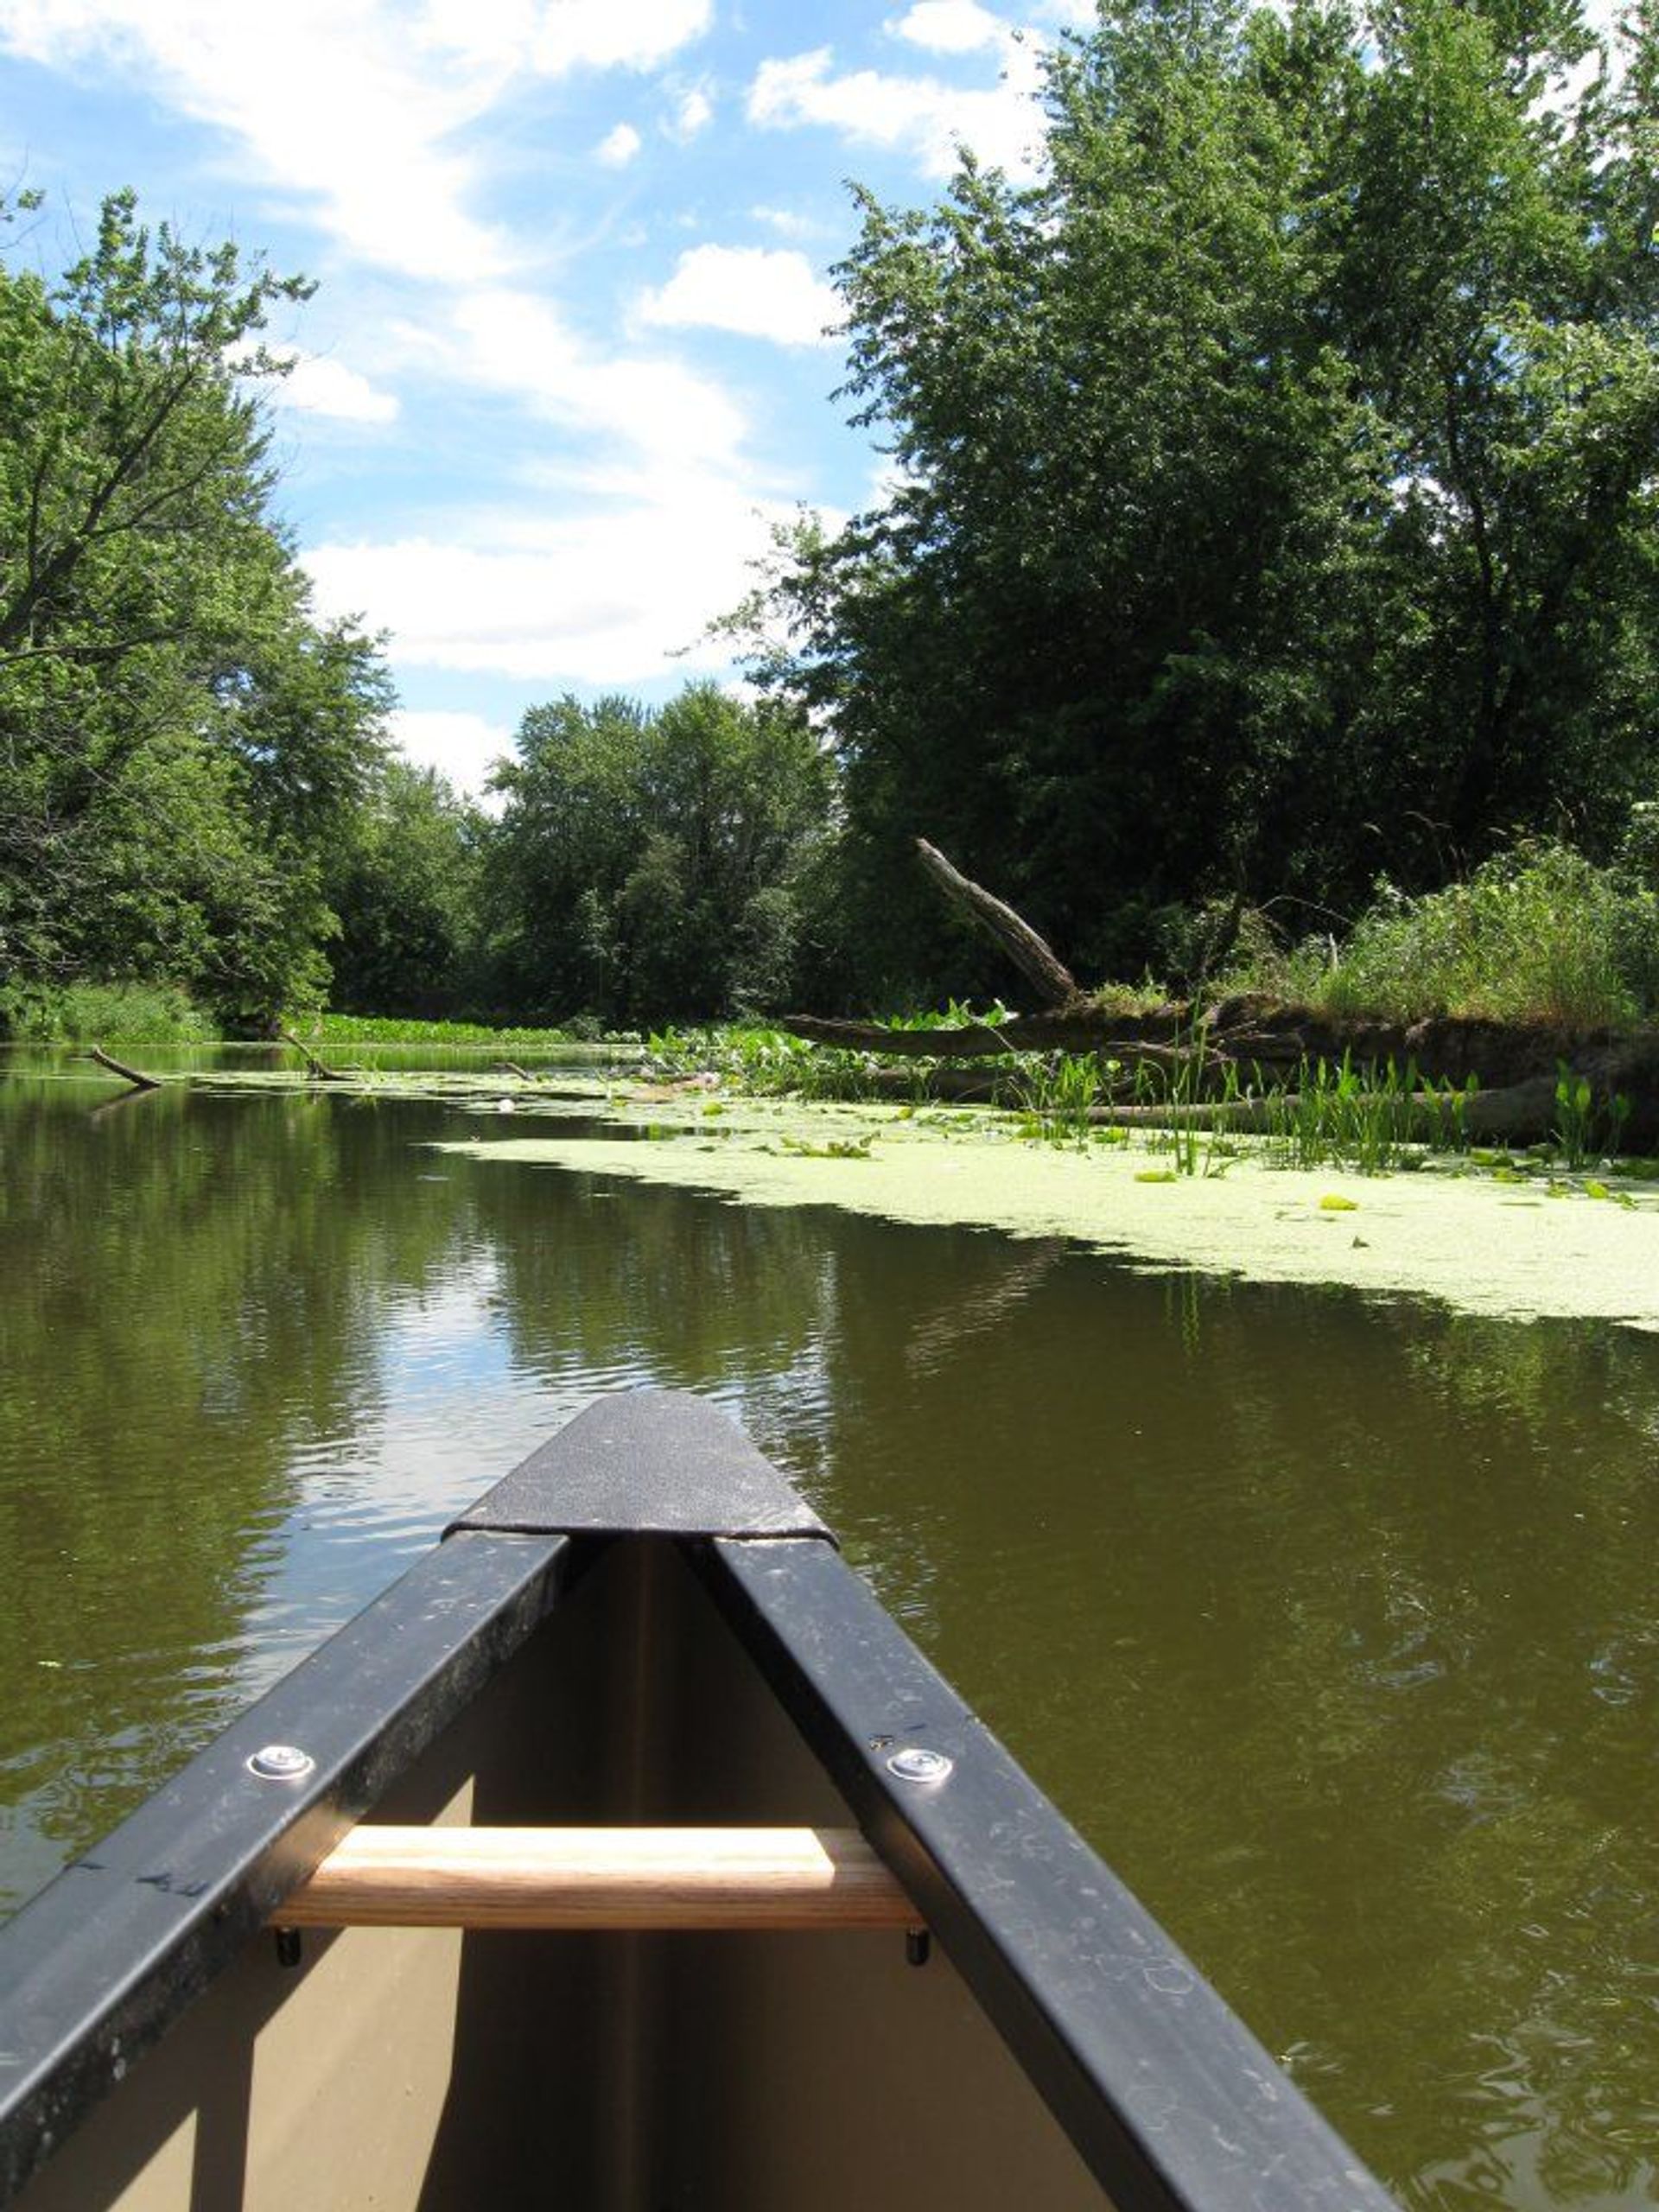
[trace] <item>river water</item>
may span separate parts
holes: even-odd
[[[1601,1325],[1470,1320],[1421,1304],[1134,1271],[1064,1243],[894,1226],[823,1210],[767,1211],[587,1173],[482,1162],[424,1148],[481,1129],[478,1114],[423,1102],[168,1092],[127,1100],[14,1054],[0,1086],[0,1904],[16,1904],[419,1554],[448,1517],[599,1391],[645,1381],[695,1389],[722,1402],[800,1483],[898,1615],[1408,2205],[1623,2209],[1659,2202],[1659,1339]]]

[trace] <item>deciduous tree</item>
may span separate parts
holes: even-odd
[[[1567,830],[1603,849],[1656,772],[1659,283],[1653,11],[1638,11],[1611,67],[1570,0],[1389,0],[1364,13],[1333,0],[1247,10],[1231,0],[1106,0],[1098,26],[1052,63],[1047,173],[1028,189],[965,162],[938,206],[903,214],[864,199],[862,237],[841,273],[853,334],[849,391],[895,455],[892,498],[830,537],[804,535],[773,603],[793,632],[773,677],[828,717],[846,770],[852,856],[887,938],[872,959],[932,988],[973,980],[912,881],[909,838],[929,834],[1095,971],[1157,955],[1160,913],[1201,897],[1287,893],[1348,908],[1382,868],[1412,885],[1436,881],[1520,828]]]

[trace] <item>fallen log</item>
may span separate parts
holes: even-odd
[[[1081,1000],[1074,1008],[1010,1018],[1005,1024],[932,1029],[890,1028],[879,1024],[804,1015],[785,1015],[779,1025],[790,1033],[823,1046],[901,1058],[982,1058],[1007,1054],[1056,1051],[1109,1056],[1119,1046],[1124,1053],[1182,1049],[1182,1029],[1175,1015],[1185,1009],[1163,1009],[1142,1018],[1108,1014]]]
[[[930,1069],[872,1069],[860,1076],[861,1094],[918,1103],[990,1105],[1063,1127],[1081,1121],[1093,1128],[1120,1127],[1139,1130],[1189,1128],[1260,1135],[1278,1132],[1301,1105],[1300,1093],[1292,1089],[1242,1096],[1171,1101],[1102,1103],[1072,1113],[1046,1109],[1033,1099],[1029,1077],[1014,1068],[944,1064]],[[1522,1147],[1552,1140],[1558,1118],[1554,1076],[1497,1089],[1459,1095],[1455,1108],[1464,1137],[1477,1143]],[[1444,1090],[1414,1092],[1411,1102],[1426,1141],[1438,1129],[1451,1138],[1453,1109]],[[1631,1115],[1621,1135],[1621,1150],[1651,1150],[1659,1141],[1659,1122],[1649,1108],[1644,1116],[1633,1103]]]
[[[86,1057],[111,1073],[123,1079],[138,1091],[156,1090],[162,1087],[161,1080],[129,1066],[110,1055],[96,1045],[89,1049]]]
[[[1335,1020],[1303,1007],[1250,997],[1233,997],[1209,1005],[1174,1001],[1135,1015],[1084,1000],[1067,1009],[1010,1018],[1006,1023],[934,1029],[889,1028],[879,1024],[800,1015],[784,1016],[781,1026],[791,1033],[818,1044],[899,1058],[976,1058],[1011,1053],[1057,1051],[1132,1061],[1138,1058],[1178,1058],[1270,1070],[1349,1059],[1356,1065],[1414,1065],[1431,1081],[1465,1082],[1471,1074],[1496,1080],[1520,1080],[1586,1054],[1627,1054],[1640,1048],[1659,1055],[1659,1035],[1571,1033],[1444,1016],[1404,1024],[1367,1017]]]
[[[1389,1103],[1408,1108],[1425,1138],[1438,1130],[1450,1136],[1455,1121],[1468,1139],[1521,1146],[1548,1139],[1556,1111],[1554,1078],[1541,1078],[1495,1090],[1448,1095],[1445,1090],[1414,1091],[1408,1100],[1395,1096]],[[1279,1131],[1303,1103],[1300,1092],[1275,1090],[1270,1094],[1211,1100],[1096,1105],[1086,1110],[1090,1125],[1152,1128],[1211,1128],[1260,1135]]]
[[[1010,1054],[1085,1054],[1117,1066],[1102,1073],[1110,1090],[1128,1090],[1139,1069],[1151,1065],[1186,1102],[1176,1108],[1154,1101],[1096,1109],[1102,1118],[1167,1123],[1171,1112],[1211,1116],[1221,1093],[1232,1092],[1236,1124],[1248,1127],[1255,1103],[1236,1097],[1240,1087],[1294,1094],[1305,1070],[1347,1067],[1364,1084],[1367,1077],[1465,1092],[1463,1124],[1469,1135],[1505,1143],[1548,1139],[1561,1116],[1555,1085],[1561,1067],[1591,1084],[1596,1124],[1629,1149],[1659,1149],[1659,1031],[1580,1031],[1440,1015],[1407,1023],[1366,1016],[1337,1017],[1255,994],[1173,1001],[1134,1014],[1082,991],[1049,945],[1010,906],[960,873],[935,847],[918,838],[918,852],[931,879],[994,938],[1046,1002],[1041,1011],[951,1028],[915,1029],[799,1014],[782,1017],[781,1027],[809,1042],[887,1059],[929,1059],[931,1070],[865,1070],[860,1080],[880,1094],[1022,1103],[1020,1080],[1014,1070],[970,1071],[957,1063],[995,1062]]]
[[[349,1079],[340,1071],[328,1067],[290,1030],[284,1028],[278,1032],[280,1040],[287,1044],[302,1055],[313,1078],[319,1081],[339,1082]]]

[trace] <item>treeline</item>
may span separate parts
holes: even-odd
[[[528,712],[517,735],[516,757],[498,770],[499,815],[462,804],[435,774],[391,763],[356,818],[334,890],[342,930],[334,954],[334,1004],[355,1011],[423,1014],[456,1012],[565,1023],[574,1016],[621,1025],[779,1007],[801,991],[837,988],[828,882],[835,859],[832,764],[801,714],[785,704],[747,704],[702,683],[654,711],[620,696],[585,706],[570,697]]]
[[[322,1001],[397,1014],[478,1010],[624,1021],[774,1003],[813,969],[801,921],[830,842],[832,766],[798,706],[740,703],[704,684],[653,712],[621,699],[550,704],[525,716],[495,819],[391,753],[383,729],[392,692],[377,642],[352,625],[319,620],[276,510],[265,397],[283,361],[264,340],[270,315],[309,292],[305,282],[146,226],[126,194],[105,203],[92,249],[54,278],[0,261],[0,1027],[48,1025],[67,988],[129,978],[186,995],[222,1023],[252,1027]],[[27,195],[1,214],[15,225],[38,204]],[[118,1020],[123,1001],[83,993]],[[181,1001],[150,992],[160,1019]]]
[[[1083,975],[1189,976],[1224,961],[1240,922],[1338,942],[1383,879],[1403,897],[1474,876],[1497,855],[1542,840],[1650,880],[1659,736],[1659,21],[1648,0],[1604,43],[1569,0],[1114,0],[1050,64],[1048,163],[1029,187],[965,163],[938,206],[907,213],[863,202],[861,237],[843,269],[853,400],[893,456],[891,496],[832,534],[804,525],[734,628],[755,684],[750,702],[695,685],[664,708],[563,700],[526,715],[490,816],[384,753],[385,678],[370,640],[315,621],[270,505],[257,337],[268,308],[302,288],[144,236],[127,200],[111,203],[95,253],[55,286],[0,272],[0,959],[11,979],[129,972],[174,976],[227,1012],[257,1014],[321,992],[351,1008],[643,1021],[797,1002],[857,1009],[996,987],[1006,979],[927,893],[911,857],[919,832],[1026,912]]]

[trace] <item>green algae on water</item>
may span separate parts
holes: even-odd
[[[626,1134],[636,1109],[619,1101],[617,1136],[529,1132],[445,1146],[485,1161],[546,1166],[702,1189],[739,1203],[772,1206],[830,1205],[906,1224],[984,1227],[1021,1237],[1063,1236],[1152,1268],[1189,1268],[1258,1281],[1344,1285],[1379,1294],[1427,1295],[1459,1311],[1515,1318],[1580,1317],[1615,1320],[1659,1332],[1659,1210],[1648,1204],[1593,1204],[1564,1183],[1556,1205],[1518,1206],[1510,1192],[1484,1175],[1392,1174],[1368,1183],[1363,1239],[1332,1240],[1324,1179],[1309,1172],[1272,1167],[1245,1147],[1225,1178],[1184,1179],[1178,1204],[1166,1185],[1145,1181],[1144,1154],[1122,1147],[1058,1148],[1021,1145],[1006,1119],[967,1114],[945,1134],[899,1110],[733,1100],[727,1141],[714,1153],[694,1144],[691,1113],[683,1141],[641,1145]]]

